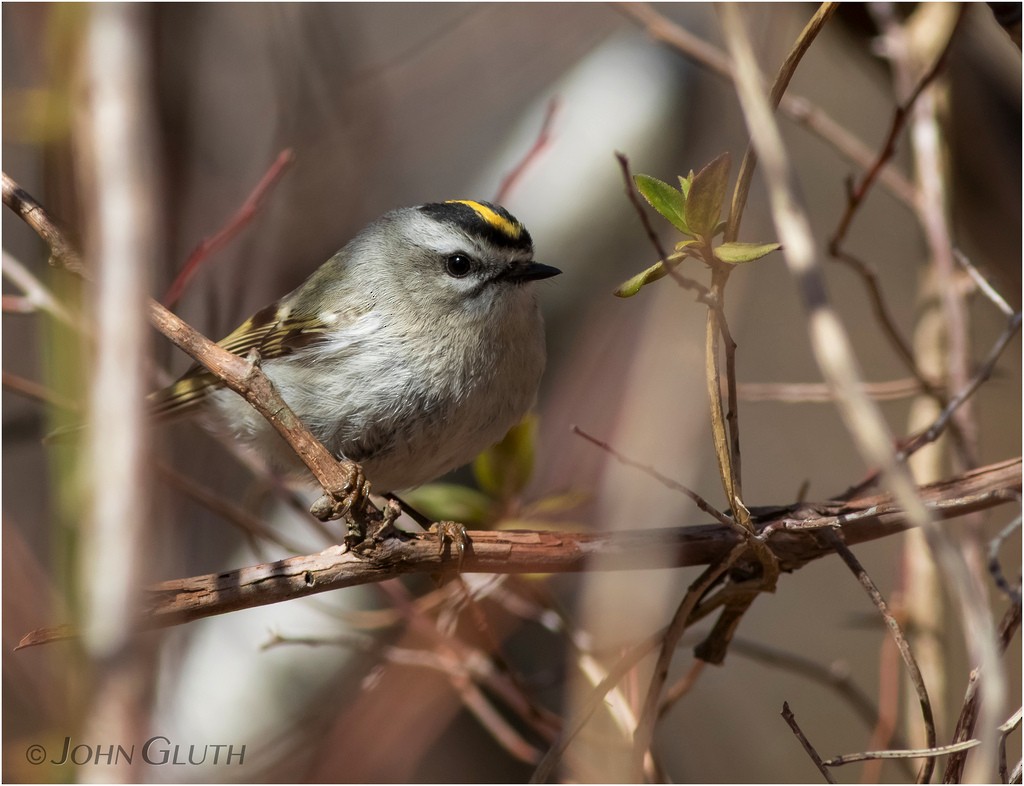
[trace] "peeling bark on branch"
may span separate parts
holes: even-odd
[[[295,557],[231,571],[164,582],[147,589],[147,613],[140,628],[166,627],[245,608],[265,605],[336,589],[380,581],[407,573],[433,573],[456,570],[457,561],[451,554],[440,555],[435,534],[396,535],[359,551],[333,548],[319,554]],[[513,531],[471,531],[462,564],[463,572],[510,573],[578,572],[588,569],[611,570],[638,570],[706,565],[717,561],[740,541],[736,529],[717,524],[601,534],[577,532]],[[840,526],[848,546],[886,537],[908,528],[902,511],[887,494],[848,500],[784,507],[752,509],[757,531],[778,559],[781,570],[791,572],[834,551],[815,530]],[[1021,489],[1021,461],[1018,457],[920,488],[921,497],[937,519],[949,519],[1018,499]],[[30,646],[69,636],[68,629],[41,629],[27,635],[18,646]],[[751,555],[736,566],[746,570],[757,563]]]

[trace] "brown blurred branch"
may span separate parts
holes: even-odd
[[[912,108],[922,93],[938,76],[942,71],[952,44],[956,37],[955,33],[967,8],[966,4],[961,7],[959,19],[944,48],[929,70],[919,81],[910,94],[896,109],[891,120],[889,131],[880,151],[871,167],[867,169],[858,183],[849,190],[846,209],[829,243],[829,250],[832,257],[837,255],[853,219],[864,199],[886,165],[894,155],[897,140],[909,117]]]
[[[156,301],[149,302],[150,322],[181,349],[210,371],[228,387],[246,399],[278,432],[306,465],[325,493],[314,505],[311,512],[322,520],[341,518],[352,513],[361,517],[369,488],[358,465],[348,461],[338,461],[314,437],[288,406],[258,366],[258,357],[245,358],[234,355],[208,339]],[[32,227],[51,247],[53,261],[71,272],[81,275],[85,272],[79,255],[44,208],[7,175],[2,173],[3,201]]]
[[[642,26],[651,38],[671,46],[688,59],[729,80],[734,80],[733,66],[725,52],[671,21],[648,3],[617,3],[616,8]],[[864,169],[870,168],[876,155],[866,144],[825,112],[822,108],[803,96],[788,93],[782,96],[780,107],[783,113],[796,123],[805,127],[835,149],[842,157]],[[896,169],[886,163],[881,170],[879,180],[894,197],[913,209],[916,193],[914,186]]]
[[[559,97],[554,95],[548,102],[539,132],[532,145],[512,169],[504,176],[494,197],[494,202],[502,204],[523,175],[549,145],[551,140],[551,129],[561,104]]]
[[[428,533],[412,535],[402,534],[369,545],[359,551],[337,547],[324,552],[218,573],[164,582],[148,589],[149,609],[140,626],[148,628],[172,626],[215,615],[337,589],[382,581],[402,574],[454,572],[457,559],[440,555],[436,535]],[[589,569],[597,562],[607,570],[633,570],[666,563],[667,554],[675,567],[713,564],[725,557],[741,538],[732,528],[716,523],[683,528],[642,530],[602,534],[573,532],[527,531],[471,531],[462,566],[464,572],[505,573],[546,573],[577,572]],[[853,545],[887,537],[910,526],[902,510],[888,494],[848,500],[752,510],[758,536],[774,553],[782,570],[791,572],[834,551],[814,530],[840,528],[847,543]],[[1021,461],[1018,457],[917,489],[934,519],[949,519],[1016,499],[1021,489]],[[39,644],[64,636],[43,630],[28,634],[19,646]],[[747,554],[738,561],[738,568],[749,569],[758,563]]]

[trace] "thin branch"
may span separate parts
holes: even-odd
[[[21,290],[27,302],[37,309],[45,312],[61,322],[76,329],[80,327],[65,306],[51,293],[49,289],[17,259],[12,255],[3,251],[3,276],[10,281]]]
[[[741,383],[737,386],[740,399],[749,402],[774,402],[786,404],[809,404],[834,403],[835,397],[827,383],[782,383]],[[920,383],[914,378],[904,378],[884,382],[864,383],[864,391],[870,397],[879,401],[899,400],[912,397],[920,393]]]
[[[227,351],[204,336],[157,302],[150,300],[149,305],[150,322],[169,339],[212,373],[229,388],[245,398],[278,432],[306,465],[325,492],[310,511],[323,521],[353,515],[362,516],[368,488],[360,468],[351,461],[337,460],[313,436],[287,405],[253,359],[242,358]],[[18,186],[7,174],[3,173],[3,200],[45,239],[52,242],[53,258],[71,272],[81,272],[83,268],[77,252],[63,239],[63,235],[44,208]],[[352,522],[357,529],[360,522]]]
[[[977,719],[980,700],[979,692],[981,675],[977,668],[971,672],[962,706],[952,738],[952,742],[962,742],[972,737]],[[1022,615],[1022,608],[1019,603],[1009,606],[999,624],[999,642],[1000,652],[1004,653],[1020,628]],[[947,763],[943,778],[943,783],[962,783],[967,752],[954,754]]]
[[[616,3],[616,9],[641,25],[652,39],[665,43],[693,62],[730,81],[734,80],[732,65],[726,53],[673,22],[656,10],[650,3]],[[789,92],[782,96],[780,110],[793,121],[803,126],[831,146],[844,158],[866,171],[875,161],[875,152],[808,98]],[[912,209],[916,198],[915,187],[890,164],[885,164],[880,175],[880,181],[894,197]]]
[[[155,466],[157,472],[169,486],[199,503],[254,540],[263,540],[275,544],[291,553],[299,551],[296,544],[291,543],[265,524],[260,518],[251,514],[238,505],[180,472],[164,462],[157,462]]]
[[[919,81],[908,97],[897,107],[890,124],[889,131],[873,165],[866,171],[859,182],[849,191],[846,209],[829,243],[829,253],[835,257],[844,240],[855,215],[883,168],[890,160],[895,152],[897,140],[909,117],[911,109],[921,94],[940,74],[945,64],[948,54],[956,36],[952,33],[944,48],[931,67]],[[959,26],[967,7],[965,3],[961,9],[954,32]]]
[[[885,601],[874,582],[856,557],[843,541],[841,535],[828,530],[825,535],[840,556],[857,578],[882,616],[903,659],[920,703],[928,747],[935,748],[937,736],[931,703],[917,662],[903,633],[901,626],[889,610]],[[934,764],[929,760],[919,775],[917,783],[929,783]]]
[[[81,408],[79,403],[68,399],[56,393],[37,382],[23,378],[6,371],[2,371],[2,383],[3,387],[27,397],[41,402],[53,407],[71,412],[79,412]]]
[[[814,40],[837,9],[838,3],[824,1],[804,27],[781,66],[769,93],[769,102],[773,110],[777,108],[800,62]],[[757,160],[757,151],[749,141],[742,161],[733,194],[724,240],[728,242],[737,240],[741,221]]]
[[[985,360],[965,387],[949,401],[928,429],[916,437],[900,451],[900,458],[905,458],[938,438],[946,428],[957,409],[973,395],[981,385],[990,378],[1003,351],[1019,330],[1021,326],[1022,316],[1021,312],[1016,312],[1012,316],[1003,332],[997,339]]]
[[[86,277],[86,272],[82,264],[80,256],[71,243],[67,241],[65,231],[57,225],[39,203],[26,192],[11,178],[5,173],[2,173],[2,193],[3,203],[11,209],[37,233],[51,249],[51,264],[62,267],[79,276]]]
[[[953,254],[955,259],[964,269],[981,292],[1008,318],[1013,318],[1014,312],[1007,302],[973,264],[965,254],[957,248],[953,248]]]
[[[634,666],[657,646],[659,640],[658,636],[650,636],[635,644],[627,650],[582,703],[574,717],[565,723],[559,738],[543,757],[529,780],[530,784],[545,783],[551,776],[568,746],[579,733],[592,715],[602,704],[607,696]]]
[[[777,649],[752,640],[738,638],[733,641],[732,651],[763,665],[780,669],[810,680],[831,689],[849,705],[868,728],[872,727],[878,717],[878,710],[868,695],[857,687],[856,683],[852,680],[847,667],[836,664],[825,666],[810,658],[795,653]]]
[[[915,378],[921,390],[936,398],[941,405],[946,404],[938,387],[919,369],[912,347],[900,330],[884,296],[877,272],[874,267],[855,256],[841,249],[836,249],[833,256],[860,276],[867,290],[873,313],[875,317],[903,365]]]
[[[785,259],[799,289],[808,313],[808,328],[816,360],[824,376],[839,394],[838,409],[865,463],[879,468],[885,483],[912,522],[921,529],[956,598],[967,646],[985,669],[993,671],[993,685],[1000,665],[994,646],[995,633],[987,601],[962,553],[934,522],[929,510],[919,497],[909,469],[892,448],[892,437],[878,406],[863,393],[861,378],[845,328],[829,303],[807,211],[798,196],[798,185],[775,119],[758,85],[756,64],[750,41],[738,10],[733,4],[721,7],[728,46],[736,64],[738,94],[747,125],[763,163],[773,217]],[[998,707],[1001,696],[990,695],[988,705]]]
[[[238,210],[216,234],[208,238],[204,238],[189,256],[163,298],[161,303],[170,309],[176,304],[202,266],[214,254],[230,242],[246,226],[250,223],[262,206],[270,190],[276,183],[295,159],[293,151],[289,148],[282,151]]]
[[[1018,516],[1004,528],[990,541],[988,553],[988,564],[989,572],[996,586],[1006,594],[1012,604],[1019,607],[1022,602],[1020,582],[1017,587],[1012,587],[1006,579],[999,562],[999,551],[1003,543],[1008,537],[1021,528],[1022,516]]]
[[[549,146],[551,139],[551,129],[561,104],[559,97],[554,95],[548,102],[539,132],[532,145],[517,164],[503,178],[496,193],[494,201],[499,204],[503,203],[517,182],[545,149]]]
[[[668,676],[668,670],[680,639],[691,621],[691,614],[701,598],[736,562],[746,548],[746,544],[740,541],[723,558],[708,566],[687,590],[662,638],[661,648],[658,656],[633,738],[633,771],[638,783],[643,773],[643,761],[651,746],[663,688]]]
[[[836,781],[826,767],[820,756],[800,728],[787,702],[784,702],[781,714],[784,719],[790,727],[794,734],[827,783],[836,783]]]
[[[824,766],[837,767],[852,763],[873,759],[908,759],[925,758],[930,760],[934,758],[966,751],[981,746],[981,741],[976,738],[943,746],[932,746],[922,749],[869,751],[839,756],[824,762]],[[1019,708],[1008,721],[998,727],[998,730],[1004,738],[1021,724],[1021,712]]]
[[[572,432],[605,451],[623,465],[637,469],[653,478],[669,489],[680,492],[692,500],[698,508],[714,518],[720,523],[728,527],[734,528],[739,533],[746,534],[747,530],[741,527],[732,519],[716,509],[701,496],[687,487],[675,480],[666,476],[653,467],[627,457],[607,443],[592,436],[574,424],[571,428]]]
[[[672,708],[679,701],[692,690],[707,664],[704,660],[694,659],[690,669],[678,680],[664,692],[664,696],[658,708],[658,719],[663,718]]]

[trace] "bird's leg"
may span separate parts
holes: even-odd
[[[457,553],[458,567],[461,572],[463,560],[469,541],[465,526],[458,522],[450,521],[432,522],[425,516],[413,508],[400,498],[392,493],[387,493],[383,496],[388,500],[389,504],[393,503],[397,505],[418,524],[438,536],[438,555],[444,559],[445,546],[448,542]]]

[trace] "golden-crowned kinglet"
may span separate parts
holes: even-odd
[[[543,322],[531,282],[560,274],[559,269],[533,261],[532,239],[526,229],[502,207],[484,202],[457,200],[394,210],[369,225],[290,294],[253,315],[219,344],[239,356],[257,349],[263,370],[298,417],[333,454],[359,462],[376,493],[415,487],[463,464],[500,439],[532,406],[545,362]],[[296,470],[302,466],[277,432],[237,394],[221,386],[211,374],[197,364],[172,385],[149,397],[157,415],[174,415],[202,406],[214,409],[237,439],[256,448],[280,467]]]

